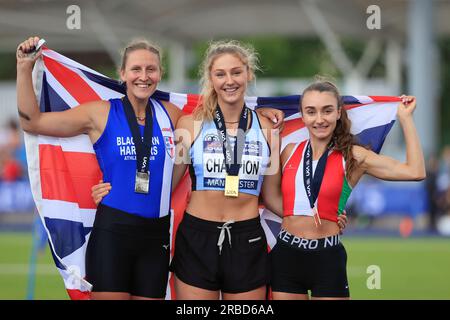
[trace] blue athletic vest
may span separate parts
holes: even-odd
[[[201,131],[196,138],[190,150],[191,163],[189,168],[192,182],[192,191],[211,190],[224,190],[226,171],[222,144],[216,126],[212,120],[203,122]],[[262,131],[256,112],[252,111],[251,125],[245,136],[245,144],[242,159],[242,164],[239,173],[239,192],[241,192],[258,196],[260,191],[263,180],[263,176],[269,162],[270,150],[268,143]],[[231,137],[230,141],[233,148],[236,138]]]
[[[150,177],[149,194],[143,194],[135,193],[136,157],[135,147],[132,136],[126,117],[121,99],[110,99],[110,111],[104,132],[93,146],[101,169],[103,173],[103,181],[111,183],[112,188],[108,195],[101,200],[103,204],[129,213],[149,218],[156,218],[165,216],[169,214],[171,197],[171,184],[175,153],[174,140],[174,128],[165,108],[159,101],[152,99],[153,127],[153,136],[149,167]],[[141,138],[145,127],[140,125]]]

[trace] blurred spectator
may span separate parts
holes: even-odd
[[[437,187],[439,192],[444,192],[444,193],[449,189],[450,185],[450,146],[445,146],[442,152],[442,156],[439,170],[439,174],[437,180]]]
[[[444,235],[450,236],[450,145],[446,145],[443,150],[438,174],[436,181],[436,187],[438,195],[438,209],[441,216],[437,223],[437,228],[440,233]]]
[[[0,178],[2,181],[11,182],[19,180],[22,176],[22,169],[19,162],[8,154],[9,153],[4,152],[0,152]]]
[[[25,171],[26,165],[25,147],[24,146],[21,131],[16,121],[12,119],[7,124],[6,128],[0,131],[0,180],[5,181],[15,181],[23,177]]]
[[[449,196],[450,190],[450,146],[448,145],[443,148],[442,155],[437,181],[437,191],[439,194],[439,205],[441,213],[447,213],[450,208],[450,194]]]
[[[436,225],[439,212],[439,200],[440,194],[438,191],[437,184],[439,169],[439,161],[435,155],[431,155],[428,160],[427,167],[427,177],[425,181],[426,185],[427,195],[428,200],[429,220],[429,231],[434,232],[437,230],[437,225]]]

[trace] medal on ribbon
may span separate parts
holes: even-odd
[[[239,176],[232,176],[227,174],[225,178],[225,196],[236,197],[238,197],[239,193]]]
[[[139,128],[134,111],[130,102],[126,96],[122,98],[127,121],[131,131],[136,151],[136,165],[137,167],[135,179],[135,193],[147,194],[149,193],[150,175],[150,151],[152,148],[152,139],[153,121],[151,109],[151,103],[150,98],[146,107],[146,119],[143,139],[141,136]]]
[[[226,132],[225,120],[219,106],[216,106],[214,117],[214,122],[219,133],[219,138],[223,147],[223,153],[225,161],[226,174],[225,179],[225,190],[224,192],[225,196],[234,197],[238,197],[239,193],[239,171],[241,166],[243,153],[245,142],[245,130],[247,126],[248,108],[244,105],[239,121],[238,132],[234,146],[234,153],[231,152],[231,144],[228,136]]]
[[[138,193],[148,194],[149,190],[149,173],[136,171],[135,184],[135,192]]]
[[[319,160],[314,175],[313,172],[313,167],[312,163],[313,161],[312,148],[309,140],[306,146],[303,163],[303,177],[305,190],[309,201],[312,212],[312,214],[316,227],[318,227],[321,225],[321,221],[319,213],[317,207],[317,201],[319,194],[324,174],[329,151],[329,146]]]

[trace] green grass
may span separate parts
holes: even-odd
[[[26,299],[27,293],[29,264],[31,253],[32,238],[30,233],[0,233],[0,300],[9,299]],[[48,245],[46,250],[37,256],[37,261],[34,299],[42,300],[45,299],[69,299],[64,287],[62,279],[53,262]]]
[[[348,254],[348,276],[352,298],[357,299],[450,299],[450,243],[449,239],[432,238],[428,239],[411,239],[393,238],[385,239],[343,238]],[[367,273],[367,268],[371,265],[379,266],[381,275],[381,289],[367,289],[367,280],[372,275]]]
[[[344,242],[348,255],[348,276],[352,299],[450,299],[450,240],[437,238],[423,239],[377,238],[344,238]],[[27,290],[28,270],[31,248],[31,235],[24,233],[0,233],[0,299],[25,299]],[[39,255],[37,260],[38,264],[34,299],[68,299],[62,280],[54,265],[48,247],[44,254]],[[372,265],[379,266],[381,277],[380,289],[368,289],[367,281],[371,274],[367,273],[367,268]]]

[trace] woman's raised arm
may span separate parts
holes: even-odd
[[[74,136],[83,133],[88,133],[95,128],[95,117],[100,116],[99,108],[93,109],[102,104],[109,106],[108,102],[104,101],[97,101],[83,104],[75,108],[61,112],[51,112],[41,113],[38,105],[36,96],[34,92],[32,80],[32,72],[35,62],[42,54],[40,49],[36,54],[32,54],[39,40],[39,37],[31,37],[23,42],[18,46],[16,54],[17,60],[17,98],[18,110],[21,125],[24,131],[32,133],[62,137]]]

